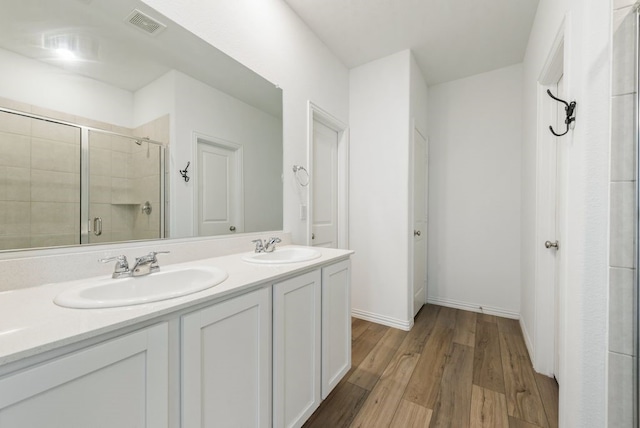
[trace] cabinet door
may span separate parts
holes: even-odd
[[[271,421],[271,295],[268,287],[214,305],[182,317],[182,428],[201,427],[269,427]]]
[[[0,379],[0,426],[4,428],[44,427],[53,428],[148,427],[168,427],[168,328],[166,322],[40,364],[36,366],[7,375]]]
[[[300,427],[319,405],[321,389],[320,381],[321,333],[320,315],[321,301],[320,282],[321,278],[320,271],[317,270],[274,285],[274,378],[273,382],[274,392],[274,427]]]
[[[322,399],[325,399],[351,367],[351,318],[350,295],[350,262],[347,260],[322,269]]]

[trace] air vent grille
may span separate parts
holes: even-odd
[[[132,25],[148,34],[156,35],[164,30],[166,26],[140,11],[135,8],[127,17],[125,20]]]

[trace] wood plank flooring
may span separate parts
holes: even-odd
[[[416,317],[414,327],[409,333],[358,319],[352,319],[352,368],[306,423],[306,428],[375,427],[409,428],[414,427],[491,428],[558,428],[558,386],[554,380],[534,372],[532,367],[518,322],[514,320],[432,305],[425,305]]]

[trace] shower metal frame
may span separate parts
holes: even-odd
[[[640,266],[640,2],[637,2],[634,7],[636,17],[635,58],[635,69],[636,88],[634,100],[635,116],[634,114],[635,146],[636,153],[635,160],[635,200],[634,209],[635,229],[634,233],[635,243],[634,274],[634,282],[633,287],[634,299],[634,332],[633,337],[634,339],[633,348],[635,352],[633,368],[633,424],[636,428],[640,427],[640,310],[640,274],[639,270]]]
[[[136,137],[88,126],[80,125],[76,123],[52,118],[9,108],[0,107],[0,112],[7,113],[58,124],[75,127],[80,130],[80,201],[80,245],[90,244],[89,239],[90,230],[89,207],[90,203],[89,198],[90,189],[89,144],[89,134],[91,131],[125,138],[129,139],[133,142],[140,140],[147,143],[156,145],[161,148],[160,153],[159,165],[160,171],[160,204],[159,211],[160,215],[159,222],[159,238],[164,238],[166,229],[165,220],[165,207],[166,193],[165,182],[166,144],[161,142],[143,137]],[[24,248],[27,250],[32,248]]]

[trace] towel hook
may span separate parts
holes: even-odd
[[[576,103],[577,102],[573,101],[569,103],[553,95],[549,89],[547,89],[547,94],[553,99],[564,104],[565,104],[565,109],[566,117],[564,122],[566,125],[566,131],[561,134],[555,132],[552,126],[548,126],[552,134],[559,137],[564,135],[569,132],[571,122],[575,121],[574,111],[576,107]]]
[[[178,170],[185,182],[188,182],[190,178],[188,175],[188,171],[187,171],[190,164],[190,161],[188,161],[186,166],[184,170]]]

